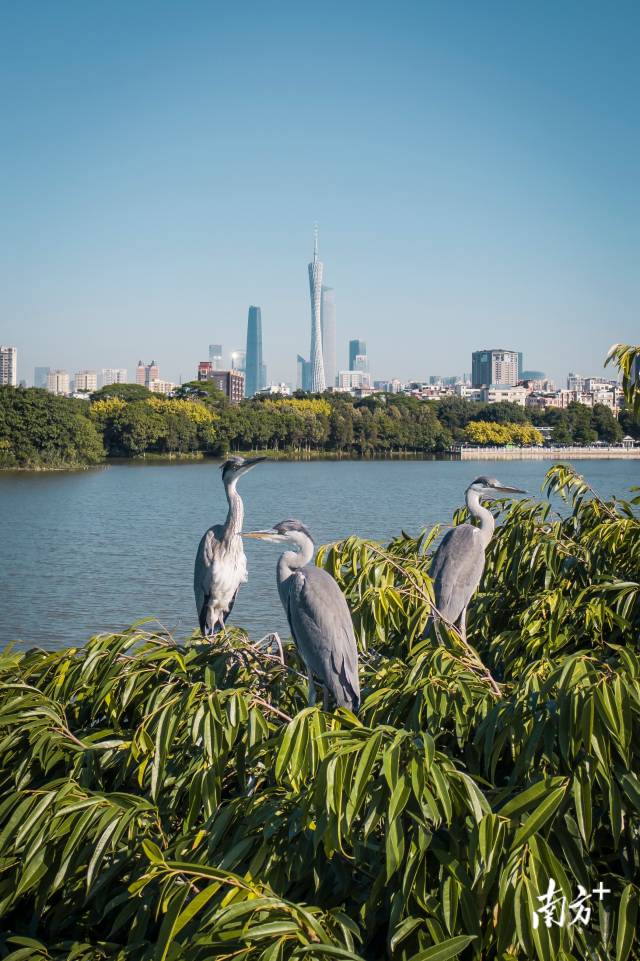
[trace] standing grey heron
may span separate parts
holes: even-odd
[[[225,524],[211,526],[202,537],[196,555],[194,571],[194,592],[200,627],[203,636],[212,636],[222,629],[233,606],[241,583],[247,582],[247,567],[243,544],[240,536],[244,517],[244,504],[236,488],[239,478],[266,458],[262,457],[246,460],[241,457],[230,457],[221,466],[223,483],[229,507]]]
[[[463,639],[466,640],[466,615],[467,607],[480,582],[485,567],[485,551],[494,533],[495,521],[491,512],[480,504],[480,498],[493,499],[500,493],[527,493],[520,489],[504,485],[494,478],[480,476],[471,483],[465,493],[466,505],[472,517],[480,521],[480,525],[462,524],[452,529],[445,535],[432,560],[430,572],[434,585],[436,616],[441,615],[446,621],[457,626]]]
[[[277,566],[277,582],[280,598],[286,613],[293,639],[306,667],[309,684],[308,702],[311,707],[316,701],[314,675],[325,688],[324,699],[325,710],[328,705],[328,691],[332,694],[338,706],[357,712],[360,702],[357,647],[351,616],[345,598],[333,577],[313,563],[314,545],[312,537],[307,528],[298,520],[289,519],[281,522],[271,529],[248,532],[242,536],[277,543],[288,543],[299,549],[285,551],[279,559]]]

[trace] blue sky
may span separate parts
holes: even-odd
[[[226,353],[245,344],[247,306],[262,305],[264,354],[271,380],[294,379],[296,353],[309,354],[310,318],[307,273],[314,221],[318,221],[326,282],[335,288],[339,365],[345,368],[348,338],[366,339],[375,377],[414,378],[469,371],[471,350],[494,345],[524,350],[525,364],[562,380],[568,370],[597,374],[612,341],[638,341],[640,291],[638,69],[640,5],[630,2],[324,2],[320,4],[65,0],[7,0],[0,9],[0,217],[0,341],[19,348],[19,375],[31,382],[34,364],[75,369],[134,365],[140,357],[159,361],[162,377],[191,379],[210,342],[221,342]]]

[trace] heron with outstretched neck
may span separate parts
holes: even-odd
[[[493,536],[495,525],[493,514],[481,504],[481,499],[494,499],[501,494],[527,493],[523,490],[504,485],[495,478],[480,476],[471,483],[465,493],[466,506],[472,518],[480,522],[478,526],[463,524],[455,527],[446,534],[433,557],[430,570],[434,588],[435,614],[458,628],[462,639],[466,641],[466,614],[468,605],[481,580],[485,565],[485,551]]]
[[[305,665],[309,682],[308,702],[311,707],[316,701],[314,677],[324,686],[324,707],[328,708],[328,692],[333,696],[337,705],[357,712],[360,704],[357,645],[350,612],[345,599],[337,583],[330,574],[313,563],[314,542],[308,530],[300,521],[291,519],[280,522],[271,529],[248,532],[242,536],[277,543],[286,543],[297,549],[284,551],[277,564],[277,582],[279,595],[286,614],[293,639]]]
[[[241,534],[244,517],[244,504],[237,490],[238,479],[266,458],[260,457],[247,460],[241,457],[231,457],[221,465],[222,479],[228,504],[228,512],[224,524],[214,525],[207,530],[200,541],[196,556],[194,571],[194,592],[201,633],[206,637],[212,636],[222,629],[233,607],[241,584],[247,581],[247,566]]]

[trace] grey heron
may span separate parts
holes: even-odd
[[[481,522],[477,527],[470,524],[462,524],[452,529],[445,535],[432,560],[430,571],[434,586],[436,616],[439,614],[450,623],[457,626],[463,639],[466,640],[466,613],[468,605],[480,582],[485,567],[485,551],[494,533],[495,521],[491,512],[480,504],[481,498],[494,499],[499,493],[527,493],[523,490],[504,485],[495,478],[480,476],[471,483],[465,493],[466,504],[471,516]]]
[[[212,636],[222,629],[234,604],[240,585],[247,580],[247,567],[243,544],[240,536],[244,517],[244,504],[236,489],[238,479],[266,458],[262,457],[246,460],[241,457],[230,457],[221,466],[223,483],[228,503],[228,513],[224,524],[211,526],[201,538],[195,559],[194,576],[194,592],[200,627],[203,636]]]
[[[277,543],[288,543],[298,549],[283,552],[277,564],[277,582],[279,595],[284,608],[295,644],[306,667],[309,684],[308,703],[314,705],[316,698],[314,675],[325,688],[324,703],[327,708],[327,692],[331,693],[339,707],[346,707],[357,713],[360,702],[357,646],[350,612],[339,586],[330,574],[313,563],[314,543],[308,529],[298,520],[290,519],[281,522],[270,529],[248,532],[242,536]]]

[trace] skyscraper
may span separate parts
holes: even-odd
[[[98,376],[97,371],[84,370],[76,373],[75,378],[75,391],[78,392],[88,393],[96,391],[98,387]]]
[[[250,306],[248,314],[245,371],[246,376],[245,385],[245,397],[252,397],[261,387],[263,372],[262,347],[261,308],[257,306]]]
[[[309,362],[303,357],[301,355],[297,355],[297,380],[296,387],[306,392],[310,391],[310,378],[311,374]]]
[[[322,349],[326,386],[335,387],[336,367],[336,337],[335,314],[335,292],[333,288],[322,286],[321,318],[322,340]]]
[[[109,386],[113,384],[127,383],[127,369],[121,368],[107,368],[102,369],[100,378],[101,386]]]
[[[0,385],[10,385],[14,387],[18,385],[17,372],[17,348],[12,346],[0,346]]]
[[[159,379],[159,367],[153,359],[149,365],[145,365],[141,359],[138,363],[136,370],[136,384],[149,388],[150,384],[153,380]]]
[[[490,349],[472,352],[472,384],[474,388],[489,387],[493,385],[510,386],[516,385],[518,380],[518,352],[502,349]]]
[[[222,369],[222,346],[218,344],[211,344],[209,347],[209,360],[211,361],[213,370],[218,370]]]
[[[47,380],[47,390],[55,394],[61,395],[65,395],[69,394],[70,390],[69,375],[67,371],[61,370],[54,370],[49,373]]]
[[[231,369],[241,371],[245,371],[246,363],[246,351],[238,349],[231,352]]]
[[[326,384],[323,357],[321,320],[322,290],[323,264],[318,258],[318,232],[316,227],[315,232],[313,260],[308,266],[311,303],[311,345],[310,352],[311,378],[310,391],[315,392],[323,392],[326,388]]]
[[[349,341],[349,370],[359,370],[364,372],[368,372],[368,362],[366,342],[361,340],[354,339]]]
[[[44,367],[40,366],[34,368],[34,387],[39,388],[47,388],[47,378],[50,371],[50,367]]]

